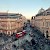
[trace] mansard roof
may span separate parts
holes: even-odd
[[[38,14],[44,12],[45,11],[42,7],[38,12]]]
[[[0,11],[0,18],[17,18],[22,16],[22,14],[10,13],[1,13]]]
[[[50,8],[48,8],[48,9],[44,11],[37,14],[36,16],[41,16],[50,15]]]
[[[50,6],[49,8],[45,11],[50,11]]]

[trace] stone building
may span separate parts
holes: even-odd
[[[5,13],[0,13],[0,33],[4,33],[10,35],[14,33],[17,33],[18,31],[22,31],[24,26],[24,22],[22,17],[25,17],[21,14],[11,13],[7,13],[3,12]]]
[[[49,40],[50,38],[50,8],[48,8],[48,9],[40,13],[38,13],[35,17],[31,17],[34,18],[30,21],[34,23],[30,24],[32,25],[32,27],[36,26],[38,30],[39,29],[43,34],[44,32],[45,38],[46,36]]]

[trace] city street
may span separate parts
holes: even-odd
[[[10,50],[22,49],[20,48],[27,50],[50,50],[50,45],[46,43],[46,39],[42,34],[40,31],[35,28],[30,27],[30,24],[28,23],[26,28],[25,26],[25,29],[27,33],[26,35],[22,37],[15,41],[11,41],[11,38],[9,38],[7,39],[7,43],[6,43],[2,46],[0,46],[0,49],[1,50],[1,49],[7,47],[5,48],[10,48]],[[32,40],[33,38],[36,44],[32,46],[31,40]],[[16,45],[16,48],[13,48],[12,46],[13,44]],[[29,35],[32,33],[32,36]],[[6,38],[5,37],[5,39],[6,39]],[[8,41],[9,41],[9,42],[8,43]],[[27,41],[27,42],[26,43],[26,41]],[[9,46],[8,47],[8,45],[9,45]],[[23,48],[23,46],[24,46],[24,47]]]
[[[11,38],[8,38],[8,37],[6,38],[6,37],[3,36],[4,38],[3,39],[7,41],[7,43],[4,44],[4,47],[7,47],[7,45],[9,45],[11,43],[11,44],[15,44],[16,46],[21,46],[24,40],[28,40],[28,41],[31,41],[32,37],[30,37],[29,35],[31,33],[31,28],[30,28],[30,25],[29,25],[26,27],[26,32],[28,33],[24,36],[18,39],[17,41],[13,41],[12,42],[10,41]],[[8,41],[10,41],[9,43]],[[7,38],[8,38],[8,39]],[[7,39],[7,40],[6,39]],[[2,47],[3,47],[3,46]],[[1,47],[0,48],[1,48]]]
[[[26,50],[30,50],[32,48],[32,50],[33,50],[33,49],[35,50],[37,49],[37,50],[50,50],[50,45],[47,44],[47,43],[45,43],[46,42],[46,38],[42,35],[42,33],[38,30],[36,28],[32,28],[30,27],[30,24],[27,24],[26,30],[27,30],[27,35],[19,39],[19,41],[18,41],[19,43],[18,43],[18,46],[21,43],[22,44],[21,42],[23,42],[24,43],[23,41],[25,40],[28,40],[28,42],[31,42],[31,39],[34,39],[37,44],[35,45],[36,49],[34,49],[34,46],[29,47],[29,49],[27,49],[27,43],[25,42],[25,44],[26,46],[23,47],[26,48]],[[29,35],[31,33],[34,35],[32,37]],[[30,45],[29,43],[28,45]],[[20,41],[22,41],[20,42]],[[33,47],[33,48],[32,48]]]
[[[0,0],[0,50],[50,50],[50,0]]]
[[[22,42],[23,44],[25,40],[28,40],[30,42],[32,38],[32,37],[29,36],[30,32],[31,34],[32,29],[31,29],[29,24],[28,23],[26,29],[25,27],[27,34],[26,35],[18,39],[17,41],[13,42],[13,44],[14,42],[16,46],[21,46],[22,44]]]

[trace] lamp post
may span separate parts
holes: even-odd
[[[8,17],[8,12],[9,10],[7,10],[7,17]],[[8,30],[8,23],[7,23],[7,30]],[[8,31],[7,31],[7,35],[8,35]],[[7,21],[8,22],[8,21]]]
[[[20,22],[18,20],[17,24],[18,22],[18,32],[19,30],[19,24]],[[18,40],[18,49],[19,47],[19,38]]]

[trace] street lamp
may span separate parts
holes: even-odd
[[[18,24],[18,32],[19,30],[19,23],[21,22],[17,22]],[[18,49],[19,47],[19,38],[18,40]]]

